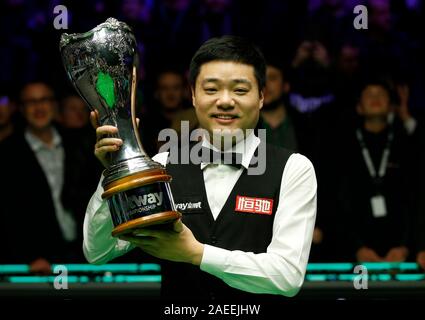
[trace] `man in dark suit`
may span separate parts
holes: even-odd
[[[57,105],[53,90],[46,83],[34,82],[26,85],[21,92],[21,112],[27,124],[23,132],[16,132],[2,143],[1,166],[3,170],[1,191],[2,203],[0,211],[4,237],[6,242],[1,260],[5,263],[29,263],[33,272],[50,273],[50,263],[55,262],[78,261],[81,256],[81,243],[82,235],[78,233],[91,190],[90,176],[96,171],[95,163],[90,162],[91,156],[81,147],[77,140],[60,133],[60,129],[53,126]]]

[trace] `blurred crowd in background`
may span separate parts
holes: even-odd
[[[89,122],[89,109],[70,85],[60,59],[59,40],[61,34],[85,32],[112,16],[129,24],[137,37],[140,59],[137,106],[142,144],[150,156],[155,155],[159,148],[158,133],[165,128],[179,129],[182,120],[188,121],[192,130],[198,126],[191,102],[191,94],[187,79],[187,72],[191,56],[204,41],[212,37],[230,34],[247,37],[262,49],[268,64],[265,102],[258,127],[267,129],[267,142],[294,150],[308,156],[315,166],[318,182],[318,211],[310,261],[418,261],[425,269],[425,157],[423,119],[425,108],[425,43],[424,39],[425,5],[421,0],[392,1],[388,0],[303,0],[299,1],[185,0],[93,0],[83,1],[57,0],[45,1],[5,0],[0,3],[0,222],[3,242],[0,263],[30,263],[34,272],[46,272],[52,262],[82,262],[82,225],[87,204],[98,183],[102,168],[93,155],[95,133]],[[64,4],[68,11],[68,30],[55,30],[53,7]],[[360,3],[368,8],[368,29],[355,29],[353,8]],[[138,251],[116,260],[141,262],[152,259]]]

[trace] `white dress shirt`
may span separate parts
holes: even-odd
[[[299,154],[293,154],[289,157],[283,172],[278,206],[274,218],[272,239],[265,253],[256,254],[237,250],[232,251],[205,244],[200,269],[221,279],[230,286],[242,290],[255,293],[262,293],[281,294],[287,296],[294,296],[303,284],[312,238],[316,213],[316,195],[317,187],[314,169],[310,161],[305,157]],[[107,203],[100,198],[103,191],[100,182],[96,191],[89,202],[84,223],[84,240],[83,249],[87,260],[91,263],[102,264],[131,250],[134,246],[125,241],[117,239],[111,236],[113,225]],[[224,164],[207,164],[201,163],[209,205],[215,220],[216,219],[243,170]],[[242,153],[242,166],[247,169],[260,140],[252,134],[245,139],[235,145],[233,150]],[[168,156],[167,152],[156,155],[153,159],[165,165]],[[209,146],[208,142],[204,140],[202,145]]]
[[[25,138],[36,157],[44,173],[50,189],[57,220],[62,232],[63,237],[67,241],[72,241],[76,239],[77,234],[76,223],[71,213],[64,209],[61,200],[61,194],[64,182],[64,164],[65,156],[61,138],[57,131],[52,127],[53,137],[51,146],[48,145],[33,134],[28,130],[25,131]]]
[[[222,164],[214,164],[210,163],[206,164],[201,162],[201,169],[203,173],[208,202],[215,221],[226,202],[232,190],[242,173],[244,168],[248,169],[252,157],[260,141],[252,132],[246,139],[238,143],[230,150],[224,150],[225,153],[231,151],[242,154],[242,167],[238,169],[234,166]],[[202,146],[218,151],[220,151],[204,139],[202,142]]]

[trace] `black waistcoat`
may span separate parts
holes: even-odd
[[[264,253],[271,241],[274,216],[278,206],[281,181],[283,171],[291,152],[268,144],[266,150],[266,171],[261,175],[248,175],[245,168],[216,220],[215,221],[208,204],[203,175],[200,165],[188,164],[167,164],[167,171],[173,178],[171,185],[174,200],[183,216],[183,222],[190,228],[197,240],[202,243],[230,250],[239,250],[247,252]],[[205,272],[201,271],[199,267],[184,263],[165,262],[163,266],[162,293],[163,298],[182,299],[245,299],[253,299],[258,300],[259,296],[235,289],[229,286],[220,279]],[[271,214],[248,213],[235,211],[237,196],[271,199],[273,200],[272,210]]]

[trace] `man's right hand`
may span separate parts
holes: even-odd
[[[90,114],[90,119],[92,126],[96,129],[96,133],[97,143],[95,144],[94,153],[95,155],[105,168],[109,167],[108,153],[115,152],[120,148],[123,143],[122,139],[116,138],[111,138],[107,136],[119,133],[116,127],[109,125],[99,126],[98,115],[94,110]]]
[[[323,232],[319,227],[315,227],[314,229],[312,242],[317,245],[321,244],[323,240]]]
[[[36,274],[43,275],[47,275],[51,274],[51,266],[49,262],[45,259],[43,258],[39,258],[30,263],[30,272]]]
[[[361,247],[358,251],[357,249],[356,255],[357,261],[362,262],[380,262],[384,261],[384,258],[380,257],[373,249],[366,247]]]

